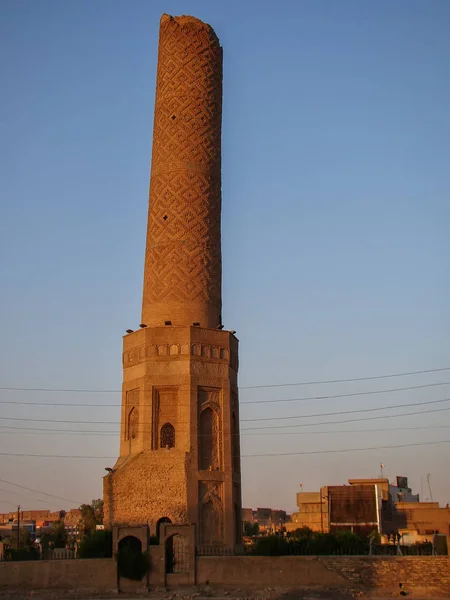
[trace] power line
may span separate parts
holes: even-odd
[[[450,401],[450,398],[414,403],[408,403],[397,405],[391,405],[377,408],[352,410],[346,411],[340,411],[329,413],[320,413],[304,415],[281,417],[271,417],[246,419],[242,419],[241,422],[269,421],[302,418],[307,418],[348,414],[363,412],[369,412],[407,407],[411,407],[434,404]],[[12,417],[0,417],[0,420],[36,422],[55,423],[93,424],[116,425],[120,422],[117,421],[84,421],[70,420],[22,418]],[[189,425],[191,422],[178,422],[179,425]],[[151,425],[151,422],[145,422],[141,425]]]
[[[269,457],[270,456],[284,456],[305,455],[338,453],[359,451],[400,448],[422,446],[426,446],[450,443],[450,440],[439,440],[430,442],[380,446],[359,448],[357,448],[310,451],[279,453],[268,453],[248,455],[242,455],[241,458]],[[23,453],[0,453],[0,455],[5,456],[35,457],[42,458],[84,459],[99,459],[106,460],[113,459],[116,457],[108,456],[94,456],[72,455],[52,455]]]
[[[433,430],[436,429],[450,429],[450,425],[421,426],[415,427],[381,428],[371,429],[335,430],[313,431],[299,431],[275,433],[267,432],[258,432],[253,434],[245,433],[258,428],[244,429],[244,435],[248,436],[275,435],[299,435],[342,434],[382,432],[391,432],[395,433],[401,431]],[[47,435],[49,434],[62,435],[72,434],[76,436],[89,435],[119,436],[120,431],[113,432],[109,431],[95,431],[77,430],[55,429],[45,429],[27,428],[0,426],[0,429],[8,429],[8,431],[0,431],[0,433],[17,435],[28,434],[38,434]],[[427,414],[425,412],[420,414]]]
[[[372,412],[383,410],[426,405],[435,404],[450,401],[450,397],[446,399],[444,399],[414,403],[409,403],[397,405],[392,405],[383,407],[362,409],[357,409],[346,411],[342,411],[326,413],[319,413],[308,415],[302,415],[281,417],[270,417],[246,419],[240,420],[243,422],[268,421],[304,418],[320,417],[325,416],[334,416],[344,414],[348,414]]]
[[[12,482],[5,480],[0,478],[0,482],[4,483],[23,489],[37,493],[54,498],[76,504],[80,505],[83,503],[79,502],[75,501],[75,500],[57,496],[49,493],[38,490]]]
[[[442,412],[450,410],[450,408],[446,408],[434,409],[426,411],[419,411],[407,413],[401,413],[393,415],[385,415],[342,420],[338,421],[330,421],[311,423],[306,423],[290,425],[265,426],[243,429],[240,432],[264,429],[282,429],[296,427],[309,427],[321,425],[333,425],[347,423],[359,422],[382,419],[390,419],[407,416],[424,415],[433,413]]]
[[[360,448],[340,449],[316,451],[293,452],[287,453],[271,453],[248,455],[242,456],[242,458],[269,457],[272,456],[288,456],[303,455],[326,454],[343,453],[360,451],[401,448],[417,446],[425,446],[450,443],[450,440],[442,440],[440,441],[428,442],[396,445],[392,445]]]
[[[430,373],[449,371],[450,367],[442,367],[444,368],[428,369],[414,371],[397,373],[385,374],[373,376],[347,378],[331,380],[303,381],[305,382],[275,384],[271,384],[247,386],[241,386],[240,390],[280,387],[297,386],[316,385],[374,380],[408,376]],[[10,386],[12,387],[0,387],[0,390],[7,391],[51,392],[95,393],[121,393],[123,390],[103,389],[50,388],[29,387],[29,388]]]
[[[372,376],[352,378],[347,378],[331,380],[321,380],[304,382],[277,384],[243,386],[239,389],[251,389],[268,388],[279,387],[298,386],[315,385],[339,383],[363,381],[400,377],[421,374],[446,371],[450,370],[449,366],[444,368],[431,369],[399,373],[387,374]]]
[[[342,394],[321,396],[317,396],[298,398],[267,400],[244,401],[239,404],[263,404],[287,402],[299,402],[313,400],[335,399],[339,398],[359,396],[372,395],[397,392],[402,391],[406,391],[446,385],[450,385],[450,382],[439,382],[435,383],[413,386],[394,388],[383,390],[375,390],[369,391],[348,393]]]
[[[303,402],[313,400],[320,400],[369,395],[373,395],[420,389],[439,386],[450,385],[450,381],[445,382],[439,382],[427,384],[379,390],[375,390],[331,395],[283,399],[262,400],[242,401],[239,405],[250,404],[264,404],[290,402]],[[22,405],[33,406],[83,407],[95,407],[99,408],[110,407],[121,407],[120,403],[109,404],[87,403],[65,403],[43,402],[11,401],[6,401],[0,400],[0,404]],[[150,406],[151,404],[146,403],[139,406]]]
[[[107,460],[116,459],[116,456],[95,456],[73,455],[46,455],[42,454],[22,453],[8,453],[0,452],[0,456],[28,457],[53,458],[81,459],[98,459]]]
[[[24,498],[27,498],[27,500],[31,500],[23,493],[17,492],[10,490],[0,489],[0,492],[16,495],[20,496]],[[47,503],[48,505],[48,501],[45,501],[41,499],[35,498],[33,498],[33,502],[38,502],[46,504]]]

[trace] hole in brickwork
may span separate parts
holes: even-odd
[[[176,119],[176,116],[174,115],[172,115],[171,119],[174,120]]]
[[[168,217],[166,214],[163,218],[164,221],[165,219],[165,222],[168,218]]]

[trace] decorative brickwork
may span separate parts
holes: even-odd
[[[222,107],[222,50],[217,37],[211,27],[192,17],[165,17],[161,20],[155,108],[147,244],[145,266],[142,321],[148,325],[163,325],[166,320],[179,325],[191,325],[194,321],[205,327],[217,327],[221,322],[221,256],[220,233],[221,198],[221,129]]]

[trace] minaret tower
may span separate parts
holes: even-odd
[[[194,17],[161,17],[155,108],[149,210],[145,262],[141,328],[123,338],[123,379],[120,456],[111,473],[104,478],[105,525],[149,525],[151,532],[156,533],[160,522],[196,525],[198,546],[219,545],[232,547],[241,540],[241,493],[237,373],[238,369],[238,341],[232,332],[223,330],[221,312],[221,130],[222,108],[222,49],[213,28]]]

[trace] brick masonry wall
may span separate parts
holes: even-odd
[[[272,586],[291,588],[311,587],[324,588],[356,588],[400,591],[399,584],[408,592],[422,592],[435,598],[450,595],[450,559],[444,557],[243,557],[198,557],[197,562],[197,585],[235,586],[245,588]],[[88,591],[92,593],[113,593],[116,589],[116,564],[114,559],[102,559],[16,562],[0,563],[0,590],[34,590],[51,589]],[[151,548],[152,560],[152,570],[150,574],[150,585],[160,587],[164,582],[164,575],[159,548]],[[145,582],[133,586],[143,588]]]
[[[399,583],[407,590],[435,590],[434,597],[450,594],[450,559],[446,557],[305,557],[280,556],[282,557],[201,557],[197,559],[197,583],[201,585],[207,583],[219,585],[230,585],[254,587],[269,585],[276,585],[290,587],[349,587],[369,589],[378,588],[392,589],[400,591]]]
[[[420,588],[435,589],[443,593],[450,594],[450,558],[446,557],[319,557],[320,561],[329,571],[340,574],[357,587],[400,589],[402,583],[402,589],[410,590]]]
[[[87,591],[94,593],[112,592],[117,589],[117,576],[116,563],[114,559],[74,559],[70,560],[40,561],[6,562],[0,563],[0,590],[28,590],[59,589],[69,590],[73,589]]]
[[[264,586],[268,585],[297,586],[344,587],[349,585],[348,580],[332,569],[329,569],[319,561],[317,557],[305,557],[287,556],[275,557],[228,556],[224,557],[197,557],[197,584],[228,585],[243,587]]]

